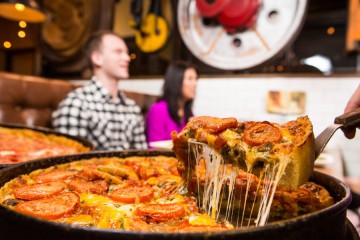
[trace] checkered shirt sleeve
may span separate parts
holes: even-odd
[[[125,97],[117,102],[103,96],[98,96],[95,90],[88,87],[83,89],[78,89],[68,95],[68,97],[61,102],[57,109],[53,114],[53,126],[55,130],[64,133],[85,138],[92,142],[97,150],[115,150],[138,149],[147,149],[145,133],[145,125],[141,111],[134,101]]]

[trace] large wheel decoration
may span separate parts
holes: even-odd
[[[44,7],[50,16],[48,20],[43,24],[42,35],[44,41],[53,52],[49,54],[49,58],[60,59],[65,59],[72,56],[77,53],[88,36],[91,30],[94,5],[95,1],[77,1],[54,0],[50,1],[44,1]]]
[[[305,17],[307,5],[307,0],[199,0],[179,0],[177,11],[178,15],[178,22],[180,35],[188,48],[195,56],[208,65],[221,69],[228,70],[237,70],[248,69],[259,65],[271,59],[284,50],[295,38],[300,30]]]
[[[86,58],[83,53],[82,49],[90,34],[95,31],[103,29],[111,29],[113,20],[113,10],[115,6],[115,0],[108,0],[104,1],[98,0],[39,0],[43,9],[48,17],[42,26],[42,42],[41,47],[44,60],[43,68],[47,74],[59,76],[62,74],[80,74],[87,66]]]

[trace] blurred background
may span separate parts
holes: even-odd
[[[0,53],[0,70],[28,74],[33,74],[51,77],[78,78],[86,78],[88,74],[83,58],[81,48],[90,32],[100,29],[111,29],[123,36],[129,47],[133,59],[130,70],[131,76],[144,76],[162,75],[169,61],[180,59],[192,61],[198,65],[201,74],[272,73],[358,73],[358,46],[354,47],[347,46],[347,42],[351,37],[348,32],[349,24],[349,1],[327,0],[309,0],[304,23],[295,40],[271,61],[249,69],[226,71],[209,66],[198,60],[184,44],[179,33],[177,21],[177,0],[161,0],[162,17],[166,20],[170,30],[163,47],[154,53],[145,53],[138,48],[135,41],[136,28],[132,27],[130,23],[135,18],[131,8],[132,0],[109,0],[105,1],[95,0],[52,0],[37,0],[38,5],[45,14],[45,22],[40,23],[26,22],[21,25],[21,21],[10,19],[4,16],[0,18],[0,27],[1,31],[0,40],[1,44]],[[151,1],[143,1],[143,10],[141,14],[145,17],[149,10]]]

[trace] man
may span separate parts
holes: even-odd
[[[92,142],[97,150],[147,149],[144,121],[141,112],[140,107],[136,105],[134,101],[128,98],[122,93],[118,87],[118,81],[129,77],[128,67],[130,60],[127,47],[124,41],[117,35],[111,32],[105,31],[95,33],[88,39],[87,50],[87,57],[91,65],[93,72],[93,76],[90,83],[83,87],[76,89],[72,92],[59,104],[58,108],[53,114],[53,127],[57,130],[61,132],[76,136],[84,137]]]

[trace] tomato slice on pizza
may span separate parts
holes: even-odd
[[[16,198],[26,200],[35,200],[50,197],[61,192],[65,189],[66,189],[66,184],[62,182],[54,181],[55,182],[50,182],[21,186],[15,189],[13,193]]]
[[[282,135],[280,130],[272,124],[268,122],[261,122],[259,123],[251,124],[252,126],[245,130],[243,137],[245,142],[250,146],[259,146],[264,144],[269,143],[275,144],[280,142],[282,139]]]
[[[52,170],[54,171],[45,172],[38,175],[35,177],[36,182],[41,183],[50,182],[60,180],[64,180],[73,178],[80,172],[73,170]]]
[[[102,195],[106,193],[108,189],[109,184],[106,181],[102,180],[90,181],[82,179],[73,179],[75,180],[71,180],[68,184],[69,189],[70,189],[79,193],[92,193]]]
[[[127,185],[116,189],[110,194],[110,198],[118,202],[127,203],[141,203],[148,202],[151,200],[154,195],[154,190],[151,186],[147,185]]]
[[[70,213],[75,210],[80,201],[80,197],[75,193],[67,192],[51,198],[47,198],[39,200],[36,200],[19,203],[15,208],[17,211],[33,216],[46,219],[51,220],[57,219],[64,216],[66,214]]]

